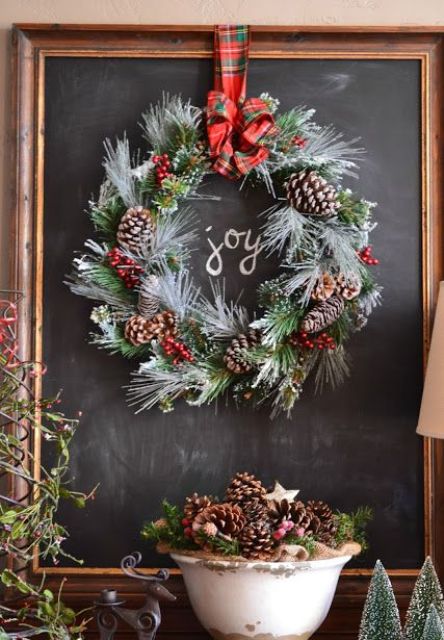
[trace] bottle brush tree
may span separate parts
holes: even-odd
[[[404,640],[422,640],[425,629],[427,618],[432,605],[441,623],[444,623],[444,608],[442,592],[438,577],[434,568],[431,558],[427,557],[416,582],[410,603],[407,612],[404,630]]]
[[[397,605],[390,580],[381,562],[378,560],[375,565],[364,608],[360,627],[358,640],[402,640],[402,633],[399,613]]]
[[[444,627],[440,618],[437,612],[436,607],[432,604],[426,619],[422,640],[444,640]]]

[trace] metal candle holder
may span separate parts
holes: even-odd
[[[138,640],[154,640],[161,621],[160,602],[175,601],[176,597],[169,592],[161,583],[166,581],[169,577],[169,572],[164,569],[159,570],[156,575],[148,576],[137,570],[143,558],[139,552],[135,552],[123,558],[120,565],[124,574],[130,578],[142,581],[145,586],[146,592],[143,605],[138,609],[131,609],[124,607],[125,601],[120,599],[117,591],[112,589],[106,589],[101,592],[100,599],[95,602],[95,617],[98,628],[100,640],[113,640],[116,631],[121,619],[136,632]]]

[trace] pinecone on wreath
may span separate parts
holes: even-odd
[[[135,346],[137,346],[148,343],[154,339],[162,340],[168,337],[172,337],[176,336],[178,332],[174,313],[170,311],[164,311],[149,319],[139,315],[132,316],[126,323],[124,335],[126,340]]]
[[[336,189],[314,171],[308,169],[292,174],[285,185],[289,204],[300,213],[324,216],[330,216],[335,214],[340,205],[336,198]]]
[[[117,240],[120,246],[133,253],[138,254],[151,240],[155,231],[155,224],[150,210],[146,209],[141,206],[137,206],[128,209],[122,217],[118,226],[117,233]]]
[[[267,560],[271,554],[273,549],[274,543],[272,536],[271,529],[268,523],[258,521],[246,525],[241,532],[238,538],[242,551],[242,555],[247,558],[253,560],[258,559],[263,560]]]
[[[238,471],[231,481],[226,492],[226,501],[230,503],[242,506],[256,502],[265,504],[266,489],[262,484],[260,480],[253,475],[246,472],[240,473]]]
[[[317,282],[312,292],[311,296],[313,300],[319,301],[323,301],[328,299],[334,294],[337,287],[337,283],[335,277],[328,272],[324,272]]]
[[[344,300],[335,295],[326,300],[315,305],[304,317],[300,326],[300,330],[309,333],[314,333],[320,331],[334,323],[341,315],[344,310],[345,306]]]
[[[206,495],[202,496],[196,493],[186,498],[185,503],[184,509],[183,509],[185,518],[191,522],[203,511],[207,508],[212,505],[212,499]]]
[[[240,506],[224,503],[211,505],[204,509],[195,517],[192,525],[193,531],[198,532],[203,529],[204,532],[214,531],[211,535],[221,534],[227,536],[237,536],[241,531],[246,523],[246,519]],[[207,527],[208,524],[215,526],[211,528]]]
[[[227,349],[223,359],[227,369],[236,374],[244,374],[250,372],[253,366],[246,357],[248,350],[260,344],[261,336],[260,332],[255,329],[250,329],[247,333],[239,335],[233,339],[230,345]]]
[[[350,276],[347,278],[344,274],[340,274],[336,279],[336,293],[340,296],[346,300],[352,300],[360,294],[361,290],[361,284],[358,277],[355,275]]]

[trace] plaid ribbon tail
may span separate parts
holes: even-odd
[[[252,168],[265,160],[269,153],[263,142],[266,137],[275,135],[277,131],[274,120],[265,103],[258,98],[245,99],[249,44],[249,29],[245,26],[217,26],[215,32],[215,90],[208,92],[207,117],[207,128],[211,158],[213,162],[213,169],[228,178],[236,179],[248,173]]]

